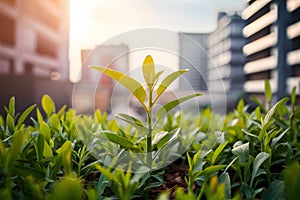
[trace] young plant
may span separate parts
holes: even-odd
[[[171,83],[188,70],[178,70],[168,75],[159,83],[158,81],[163,71],[156,72],[152,57],[149,54],[145,59],[142,66],[143,76],[146,84],[146,88],[136,80],[118,71],[103,67],[95,66],[91,66],[91,68],[95,69],[109,76],[118,82],[131,92],[131,93],[138,101],[146,113],[147,119],[146,124],[132,116],[125,114],[118,115],[118,117],[142,132],[146,130],[146,147],[142,149],[147,154],[145,163],[151,170],[152,166],[153,158],[152,152],[156,146],[159,150],[174,140],[177,136],[179,131],[168,132],[164,131],[159,132],[155,131],[157,125],[164,115],[178,105],[185,101],[195,97],[200,96],[200,94],[193,94],[177,99],[171,101],[160,107],[154,115],[153,111],[153,107],[159,98],[164,93]],[[137,142],[134,143],[127,138],[110,132],[103,132],[109,140],[120,145],[121,147],[132,150],[136,150]],[[155,116],[156,121],[152,120]]]

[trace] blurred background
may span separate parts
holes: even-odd
[[[115,89],[115,82],[109,78],[89,69],[88,64],[105,66],[128,73],[141,65],[145,56],[145,52],[131,53],[136,47],[133,41],[112,40],[110,39],[129,31],[147,28],[165,29],[172,33],[166,42],[181,56],[175,56],[164,52],[152,51],[155,63],[174,69],[187,68],[191,70],[171,88],[179,94],[184,94],[191,90],[209,94],[225,94],[227,110],[232,109],[239,98],[248,99],[251,94],[264,102],[264,80],[269,79],[274,93],[274,101],[288,95],[294,86],[298,86],[297,92],[299,96],[300,68],[300,0],[213,0],[152,0],[40,0],[0,0],[0,114],[4,113],[3,106],[7,104],[10,97],[15,95],[18,112],[35,103],[39,104],[42,94],[49,94],[54,100],[58,107],[63,105],[74,106],[79,113],[90,113],[96,108],[110,112],[113,104],[117,105],[122,101],[123,89]],[[165,102],[175,95],[171,94],[165,97]],[[209,99],[202,102],[204,107],[209,104]],[[150,41],[157,38],[141,38]],[[112,97],[120,100],[112,102]],[[116,97],[114,93],[121,94]]]

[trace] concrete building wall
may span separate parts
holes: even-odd
[[[40,77],[48,77],[54,80],[69,80],[68,44],[69,39],[69,4],[68,0],[58,1],[60,0],[51,1],[29,0],[4,0],[0,2],[0,56],[0,73],[23,74],[31,74]]]
[[[69,80],[69,62],[68,58],[69,38],[69,0],[0,0],[0,87],[1,91],[0,96],[0,113],[4,114],[3,106],[6,105],[11,96],[15,96],[18,105],[21,110],[26,108],[30,104],[39,103],[43,94],[50,94],[58,106],[65,104],[70,105],[71,99],[72,85]]]
[[[241,93],[243,87],[244,75],[243,70],[243,66],[245,62],[245,57],[242,51],[243,45],[245,44],[245,40],[242,33],[242,30],[245,24],[240,15],[236,13],[232,14],[228,14],[224,12],[220,12],[218,15],[217,27],[216,30],[211,33],[208,38],[208,49],[210,60],[208,68],[209,89],[213,92],[223,92],[227,95],[237,93]],[[224,84],[224,87],[221,86]]]
[[[264,80],[266,79],[270,80],[271,86],[277,99],[287,95],[294,86],[298,86],[298,93],[299,95],[300,69],[300,44],[300,0],[261,0],[259,1],[248,1],[248,5],[244,10],[242,14],[247,24],[243,31],[244,34],[247,39],[247,43],[244,47],[244,52],[247,56],[247,62],[244,68],[247,78],[244,88],[247,93],[255,95],[260,98],[263,94],[264,90]]]
[[[186,73],[180,78],[179,89],[183,90],[187,90],[191,89],[204,91],[207,90],[206,76],[207,60],[207,34],[199,33],[179,33],[179,46],[180,50],[179,69],[189,69],[189,72]]]
[[[115,81],[109,77],[99,72],[94,69],[89,68],[89,65],[94,65],[99,66],[106,67],[120,71],[126,74],[129,70],[129,59],[128,55],[129,49],[127,45],[100,45],[91,50],[89,49],[81,51],[82,68],[81,71],[81,80],[76,85],[73,95],[73,104],[76,109],[79,113],[92,113],[96,109],[107,112],[111,111],[111,107],[114,106],[114,107],[126,104],[127,95],[126,90],[121,86],[117,87]],[[114,98],[112,101],[112,96]]]

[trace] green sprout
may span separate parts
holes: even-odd
[[[151,153],[154,149],[154,147],[161,148],[171,141],[178,133],[177,131],[170,133],[165,131],[159,132],[153,135],[153,131],[158,123],[166,113],[167,113],[175,107],[185,101],[201,95],[197,93],[186,96],[185,97],[173,100],[160,107],[154,114],[153,111],[153,107],[157,101],[170,85],[179,77],[189,70],[185,69],[173,72],[168,75],[159,83],[159,78],[164,71],[156,72],[152,57],[149,54],[144,60],[142,68],[144,80],[146,84],[146,88],[138,81],[122,73],[108,68],[96,66],[89,66],[94,69],[95,69],[112,78],[122,85],[136,98],[146,112],[147,119],[147,123],[145,124],[140,120],[132,116],[125,114],[118,115],[118,117],[138,129],[143,129],[147,131],[146,140],[146,147],[145,149],[147,154],[146,165],[151,169],[153,158]],[[128,139],[124,137],[116,136],[116,134],[109,133],[105,133],[109,140],[122,146],[128,149],[136,148],[131,141],[127,141]],[[155,121],[152,119],[155,118]],[[160,143],[160,145],[156,144]]]

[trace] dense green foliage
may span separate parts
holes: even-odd
[[[96,132],[98,137],[108,130],[117,132],[121,129],[114,120],[107,120],[106,114],[96,111],[94,116],[76,115],[75,110],[62,108],[56,112],[54,103],[49,96],[44,96],[42,100],[43,110],[31,106],[21,114],[15,112],[15,101],[12,97],[7,108],[7,115],[0,118],[0,199],[102,199],[106,197],[125,199],[144,197],[149,188],[157,187],[163,183],[162,176],[164,169],[151,173],[131,173],[129,166],[121,166],[126,168],[125,172],[112,169],[103,164],[104,162],[113,164],[109,151],[113,154],[117,144],[108,141],[100,147],[84,145],[80,140],[80,135],[85,129],[93,138]],[[196,117],[190,114],[172,113],[162,123],[166,129],[171,130],[181,127],[178,137],[181,143],[191,144],[187,154],[182,156],[181,162],[189,166],[189,172],[186,176],[187,188],[177,188],[175,199],[200,199],[205,197],[209,199],[251,198],[276,199],[293,199],[297,197],[300,180],[300,167],[299,163],[300,153],[299,137],[300,127],[300,108],[295,106],[295,91],[293,91],[290,101],[290,106],[286,106],[288,99],[283,99],[271,106],[270,100],[266,107],[261,104],[253,112],[249,112],[241,99],[235,111],[227,115],[224,124],[218,123],[209,124],[212,122],[222,121],[220,116],[213,114],[209,108],[202,110]],[[107,148],[103,155],[104,161],[97,162],[91,151],[97,148],[101,153],[101,148]],[[32,119],[33,125],[24,124],[25,118],[36,109],[37,119]],[[169,195],[167,190],[158,199],[168,199]],[[128,131],[133,131],[137,129],[129,125],[123,128]],[[81,131],[76,129],[76,123],[84,125]],[[179,118],[184,118],[181,124]]]
[[[152,188],[156,188],[164,184],[163,176],[165,169],[150,172],[141,168],[139,173],[133,173],[130,164],[120,164],[123,159],[130,159],[131,154],[122,154],[126,150],[132,152],[144,151],[147,141],[138,144],[139,137],[134,137],[140,130],[146,128],[137,119],[122,115],[118,116],[129,123],[121,126],[114,120],[108,120],[106,114],[96,110],[93,116],[89,115],[77,115],[75,110],[64,107],[57,110],[55,104],[49,96],[45,95],[42,99],[42,109],[38,109],[35,105],[31,106],[22,113],[17,113],[15,109],[15,100],[13,96],[5,108],[7,115],[0,118],[0,199],[143,199],[149,197]],[[253,98],[259,105],[251,112],[241,99],[234,111],[223,117],[213,113],[210,108],[204,109],[197,114],[174,112],[161,119],[158,126],[165,131],[159,139],[166,138],[161,141],[152,136],[152,150],[158,149],[176,135],[169,147],[176,151],[177,143],[189,147],[176,163],[189,166],[189,170],[185,177],[186,188],[176,188],[175,196],[168,191],[161,190],[161,195],[155,197],[162,200],[171,198],[184,199],[297,199],[300,182],[300,167],[299,163],[300,155],[300,107],[295,106],[296,96],[296,89],[293,90],[290,98],[285,98],[272,105],[272,94],[268,82],[266,82],[266,105]],[[28,116],[35,111],[37,118],[31,118],[32,124],[24,124]],[[160,155],[168,157],[173,154],[167,154]]]

